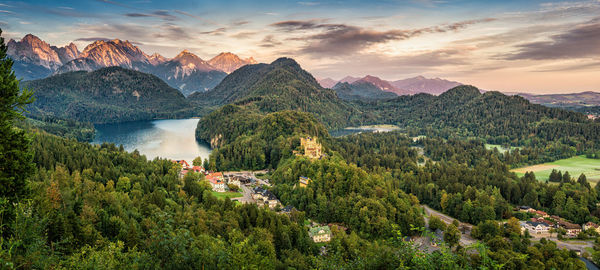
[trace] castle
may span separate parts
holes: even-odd
[[[316,141],[316,139],[314,139],[309,136],[305,137],[307,138],[301,138],[301,144],[304,149],[304,156],[306,156],[312,159],[318,159],[322,157],[322,149],[321,144]]]

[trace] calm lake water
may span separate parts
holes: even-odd
[[[211,151],[210,146],[207,144],[195,141],[195,129],[199,119],[180,119],[178,120],[163,120],[141,121],[113,124],[96,125],[96,136],[93,143],[99,144],[105,142],[114,143],[117,145],[123,145],[126,150],[130,152],[136,149],[150,159],[157,157],[173,159],[184,159],[190,163],[195,157],[200,156],[204,159],[208,157]]]

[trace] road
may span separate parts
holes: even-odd
[[[559,248],[565,248],[570,250],[585,251],[585,247],[593,248],[593,241],[589,240],[571,240],[569,241],[559,240],[555,237],[548,237],[545,239],[555,242]],[[454,219],[451,217],[432,209],[426,205],[422,205],[425,211],[426,215],[425,219],[428,224],[429,215],[433,215],[438,217],[447,224],[451,224]],[[470,232],[472,228],[472,225],[467,223],[459,223],[468,228],[461,236],[461,240],[460,241],[461,245],[466,246],[472,244],[474,244],[477,240],[470,236]],[[531,238],[532,242],[538,242],[541,238],[536,237],[532,234],[533,238]]]
[[[464,227],[465,229],[461,235],[460,244],[465,247],[476,243],[478,241],[473,238],[470,234],[472,227],[472,225],[467,223],[461,223],[459,220],[459,227]],[[428,225],[429,220],[429,216],[435,216],[441,219],[445,224],[451,224],[455,219],[449,216],[437,211],[432,209],[426,205],[420,205],[424,208],[426,215],[425,220]]]
[[[251,197],[252,192],[251,188],[247,185],[241,185],[241,192],[243,195],[244,196],[232,199],[233,200],[235,200],[245,204],[248,203],[255,203],[255,200]]]

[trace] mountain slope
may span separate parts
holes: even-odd
[[[179,89],[185,96],[197,91],[203,92],[215,87],[226,75],[226,73],[217,69],[191,52],[184,50],[174,58],[156,65],[156,66],[148,68],[148,72],[153,74],[164,80],[171,86]]]
[[[251,57],[246,59],[242,59],[238,56],[232,53],[228,52],[223,52],[225,53],[221,53],[208,61],[209,64],[214,67],[229,74],[230,73],[245,65],[258,63]]]
[[[118,67],[109,67],[90,72],[80,71],[61,74],[44,79],[24,82],[22,86],[35,91],[36,101],[27,108],[32,114],[49,115],[61,118],[97,123],[103,123],[142,120],[167,117],[172,117],[181,113],[188,107],[188,103],[183,95],[177,90],[172,88],[155,76]]]
[[[384,91],[396,93],[398,95],[407,95],[414,94],[410,91],[409,91],[393,86],[387,81],[381,79],[377,77],[369,75],[366,76],[352,83],[369,83]]]
[[[442,79],[438,78],[433,79],[429,79],[422,76],[418,76],[416,77],[390,82],[392,83],[390,84],[397,88],[402,89],[416,93],[427,93],[435,95],[438,95],[448,90],[457,86],[461,85],[461,83]]]
[[[336,93],[340,99],[347,100],[358,100],[381,99],[388,99],[398,97],[395,93],[381,90],[380,88],[368,82],[357,81],[353,83],[337,83],[332,89],[336,91]]]
[[[290,110],[311,112],[328,127],[341,127],[351,121],[354,109],[339,99],[333,90],[322,88],[311,74],[302,69],[293,59],[281,58],[270,64],[258,64],[244,66],[226,77],[220,84],[210,91],[203,93],[196,93],[190,96],[189,100],[201,106],[220,106],[225,104],[234,103],[263,113]]]
[[[317,80],[322,87],[325,88],[330,88],[334,87],[337,83],[338,82],[330,78],[323,78],[321,79],[317,79]]]

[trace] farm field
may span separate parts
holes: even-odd
[[[552,170],[555,169],[562,172],[568,171],[572,178],[577,178],[582,173],[584,173],[589,181],[593,183],[600,181],[600,159],[590,159],[583,156],[576,156],[571,158],[559,160],[552,162],[525,167],[510,170],[520,176],[524,175],[527,171],[532,171],[538,180],[543,181],[547,180]]]

